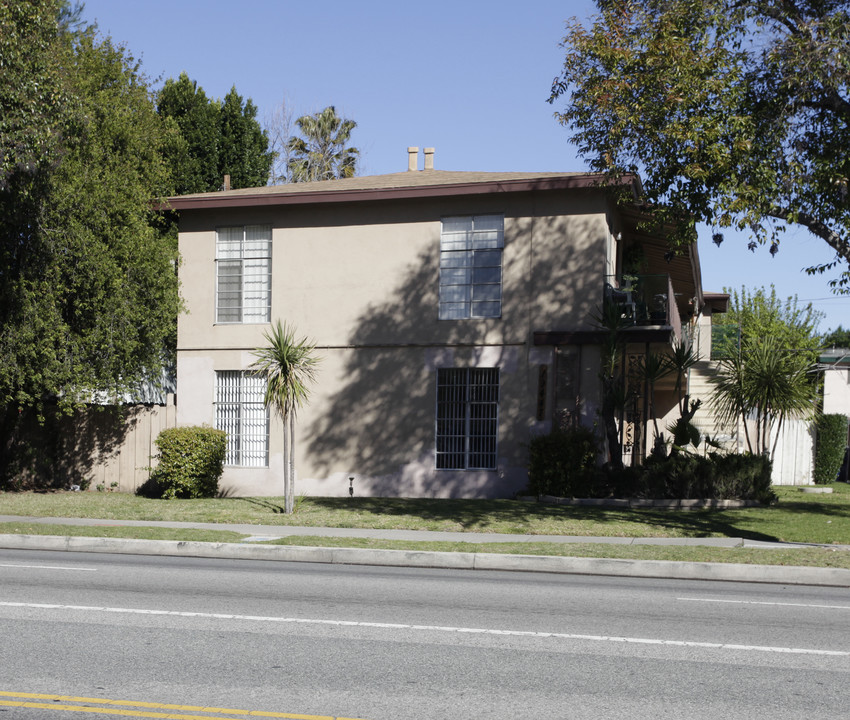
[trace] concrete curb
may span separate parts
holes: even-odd
[[[446,552],[309,547],[130,539],[27,535],[0,535],[0,548],[9,549],[81,552],[295,562],[474,570],[493,570],[632,577],[767,583],[843,587],[850,588],[850,569],[684,562],[678,561],[655,561],[457,552]]]

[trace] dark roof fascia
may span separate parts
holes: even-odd
[[[724,313],[728,312],[730,300],[730,295],[727,293],[704,292],[704,296],[706,304],[711,307],[713,313]]]
[[[229,208],[286,205],[375,201],[492,194],[575,189],[604,189],[608,186],[595,174],[569,176],[554,176],[549,178],[501,180],[399,187],[309,191],[284,193],[265,192],[252,194],[244,193],[229,195],[223,192],[206,195],[185,197],[178,196],[169,198],[161,205],[160,209],[183,210]],[[637,180],[629,175],[621,179],[621,185],[626,186],[633,184]]]
[[[609,330],[576,330],[574,331],[559,331],[537,332],[533,333],[533,345],[538,346],[583,345],[601,344],[606,340]],[[672,344],[674,337],[673,329],[670,325],[652,328],[642,327],[635,327],[625,328],[621,331],[623,342],[628,343],[653,343]]]

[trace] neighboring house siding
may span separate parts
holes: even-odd
[[[850,369],[845,366],[827,366],[824,370],[824,401],[823,412],[827,414],[843,414],[850,417]]]

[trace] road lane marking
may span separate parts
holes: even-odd
[[[691,598],[681,597],[676,599],[682,601],[710,603],[716,603],[735,604],[792,607],[846,610],[850,610],[850,606],[844,605],[811,604],[799,603],[775,602],[763,601],[741,600],[702,598]]]
[[[14,568],[35,569],[60,570],[75,571],[86,571],[95,572],[98,570],[94,568],[66,567],[58,566],[27,565],[21,564],[0,564],[0,567]]]
[[[219,720],[242,720],[246,717],[256,717],[277,718],[291,720],[358,720],[339,716],[283,713],[254,710],[255,711],[211,707],[122,700],[6,691],[0,691],[0,697],[19,698],[24,700],[0,700],[0,706],[84,712],[135,717],[166,718],[173,720],[209,720],[214,716]],[[183,712],[204,712],[208,715],[191,715],[157,712],[153,710],[177,710]],[[56,703],[88,703],[88,705],[62,705]],[[50,703],[31,702],[34,700],[50,700]],[[148,710],[134,710],[121,708],[145,708]],[[103,707],[111,705],[120,707]],[[225,712],[232,717],[224,716]]]
[[[0,607],[58,610],[73,610],[93,612],[229,620],[288,624],[317,625],[374,629],[390,629],[519,637],[547,638],[648,645],[789,654],[841,657],[850,657],[850,651],[732,644],[728,643],[674,640],[550,632],[424,625],[283,617],[141,609],[13,602],[0,602]]]

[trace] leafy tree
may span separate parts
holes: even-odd
[[[850,128],[850,12],[846,0],[596,0],[600,13],[586,29],[575,19],[567,26],[565,66],[553,85],[550,102],[566,98],[565,110],[556,114],[593,168],[615,178],[634,171],[642,175],[646,200],[655,208],[657,221],[675,225],[675,241],[693,242],[695,223],[704,222],[715,228],[715,242],[721,243],[723,227],[752,231],[751,249],[765,242],[775,254],[783,231],[789,224],[801,225],[835,250],[834,261],[807,269],[813,273],[838,268],[842,273],[829,284],[850,293],[850,204],[848,200]]]
[[[295,121],[303,137],[294,136],[289,139],[288,148],[290,156],[289,164],[290,182],[307,182],[354,177],[356,173],[356,166],[359,150],[346,146],[356,125],[356,121],[340,118],[332,105],[320,112],[300,117]]]
[[[90,26],[83,18],[83,14],[85,7],[83,2],[67,0],[60,0],[60,5],[57,18],[59,32],[64,33],[73,34],[81,32]]]
[[[42,192],[40,185],[58,159],[60,148],[58,140],[68,119],[67,107],[68,99],[61,82],[61,56],[57,18],[62,6],[57,0],[40,0],[40,2],[0,4],[0,57],[2,61],[2,81],[0,85],[0,197],[4,212],[0,217],[3,227],[3,250],[5,263],[10,262],[19,248],[13,227],[28,210],[24,207],[16,208],[17,203],[25,203]]]
[[[252,366],[253,371],[265,378],[267,383],[264,398],[265,408],[273,408],[279,416],[283,424],[284,491],[286,514],[292,514],[294,506],[295,461],[294,457],[295,435],[295,423],[297,411],[309,398],[309,384],[315,382],[318,359],[313,354],[315,346],[305,338],[296,342],[294,330],[278,321],[271,331],[264,334],[268,345],[253,352],[257,359]]]
[[[275,154],[270,150],[268,136],[256,120],[257,109],[251,100],[244,101],[234,86],[223,101],[209,99],[201,87],[184,72],[176,80],[169,78],[157,95],[157,111],[163,118],[171,118],[178,126],[183,142],[175,144],[169,153],[169,162],[175,169],[176,192],[180,194],[221,190],[224,174],[230,174],[232,188],[254,187],[266,185]]]
[[[268,149],[268,136],[256,120],[257,108],[250,99],[244,102],[233,86],[221,105],[220,118],[220,132],[221,138],[219,162],[221,173],[231,175],[231,184],[233,188],[262,186],[267,183],[273,160],[273,154]]]
[[[219,164],[219,105],[208,98],[203,90],[183,72],[176,80],[169,78],[157,95],[157,111],[160,116],[173,119],[179,129],[183,142],[175,144],[168,158],[175,176],[175,193],[182,194],[219,190],[222,180]]]
[[[149,88],[133,58],[91,29],[72,34],[59,31],[57,2],[44,2],[0,4],[3,81],[0,85],[2,178],[0,190],[0,431],[7,441],[27,411],[41,414],[48,405],[70,408],[102,392],[113,396],[158,371],[174,338],[179,301],[176,274],[176,238],[161,233],[151,200],[171,193],[170,175],[159,151],[171,141],[155,111]],[[9,466],[12,451],[6,441],[0,450],[0,482]]]
[[[842,325],[839,326],[826,335],[823,340],[824,347],[850,348],[850,329],[844,329]]]
[[[730,303],[728,312],[713,316],[713,322],[721,331],[723,347],[721,353],[737,352],[738,336],[743,340],[775,337],[784,351],[801,352],[813,363],[822,340],[818,334],[818,326],[823,314],[813,309],[811,304],[800,306],[795,295],[782,300],[777,296],[775,288],[772,284],[769,289],[759,288],[750,292],[743,286],[740,291],[724,288],[730,295]],[[726,328],[735,328],[738,332],[722,332]]]

